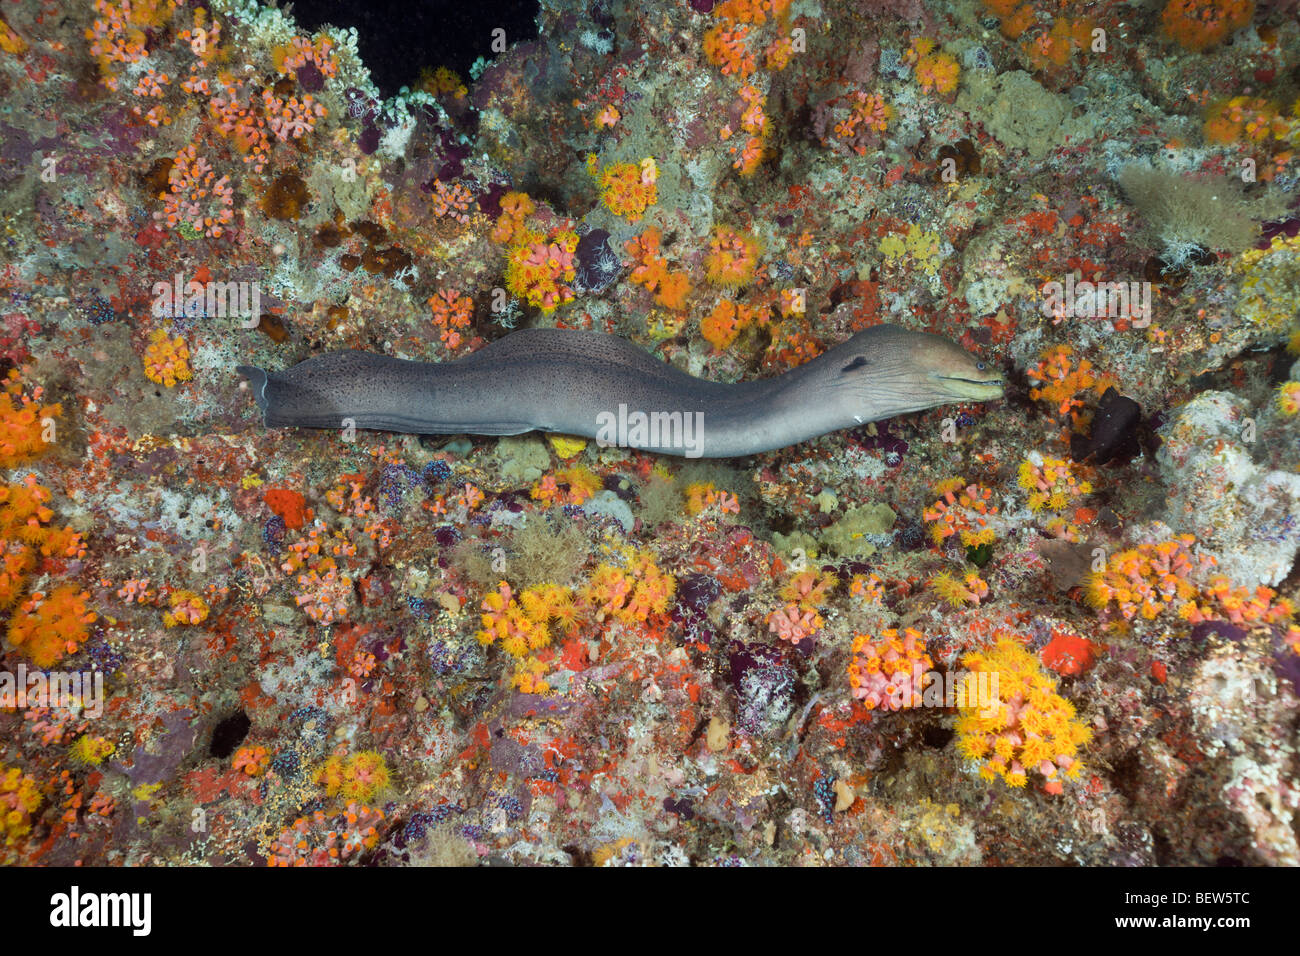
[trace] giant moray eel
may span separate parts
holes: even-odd
[[[731,458],[784,447],[836,430],[957,401],[985,401],[1003,395],[1002,376],[951,341],[935,335],[883,324],[859,333],[807,363],[775,377],[727,384],[696,378],[662,362],[628,340],[598,332],[545,329],[520,329],[459,360],[443,363],[408,361],[362,351],[329,352],[275,373],[246,365],[237,368],[249,381],[267,426],[348,427],[422,434],[512,435],[535,430],[593,438],[602,442],[686,457]]]

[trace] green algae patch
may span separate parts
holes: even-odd
[[[857,558],[869,557],[875,554],[876,546],[870,538],[888,534],[897,518],[896,513],[884,503],[871,503],[850,508],[843,517],[823,532],[822,539],[826,546],[842,557]]]
[[[775,531],[772,536],[772,544],[777,553],[785,557],[794,557],[800,551],[807,559],[813,559],[817,557],[820,550],[817,540],[812,536],[803,531],[795,530],[786,535]]]
[[[503,479],[533,482],[541,478],[551,465],[551,457],[546,445],[542,439],[534,436],[503,437],[498,441],[497,453],[501,463],[501,472]]]
[[[957,102],[958,108],[980,118],[990,134],[1009,149],[1024,149],[1032,159],[1042,159],[1054,148],[1068,142],[1080,142],[1091,138],[1095,133],[1091,119],[1087,116],[1072,117],[1072,103],[1065,97],[1050,92],[1025,72],[1017,70],[1001,74],[991,79],[973,74]]]
[[[870,503],[849,508],[840,520],[822,530],[816,537],[802,530],[793,530],[788,534],[772,533],[772,546],[782,557],[815,560],[824,553],[831,553],[844,558],[867,558],[875,554],[882,537],[889,534],[897,517],[896,513],[884,503]]]

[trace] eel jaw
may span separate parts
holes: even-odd
[[[981,380],[950,376],[936,376],[936,380],[942,389],[956,400],[989,401],[1003,397],[1005,393],[1005,381],[1000,378]]]

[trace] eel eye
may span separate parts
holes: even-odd
[[[985,370],[986,367],[984,362],[978,362],[976,365],[977,370],[981,371]]]

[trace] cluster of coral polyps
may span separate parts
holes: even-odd
[[[169,598],[170,609],[163,614],[163,622],[168,627],[197,625],[206,620],[210,611],[210,607],[200,594],[188,590],[173,591]]]
[[[1069,415],[1078,420],[1078,409],[1084,408],[1085,400],[1082,394],[1092,389],[1100,393],[1108,383],[1106,379],[1096,374],[1092,362],[1085,358],[1074,362],[1074,350],[1067,344],[1046,349],[1039,363],[1026,373],[1033,387],[1029,394],[1031,399],[1046,401],[1055,406],[1060,416]]]
[[[564,229],[556,229],[545,235],[538,232],[526,232],[517,238],[508,251],[506,281],[509,289],[543,311],[549,312],[574,299],[574,292],[570,285],[576,275],[574,254],[578,241],[577,233]]]
[[[930,533],[936,544],[955,534],[966,548],[974,548],[990,544],[997,536],[988,519],[998,514],[999,508],[991,503],[993,493],[991,488],[975,484],[966,484],[963,478],[955,478],[938,484],[935,490],[940,496],[923,514],[924,520],[931,523]]]
[[[611,212],[632,222],[638,222],[649,207],[657,201],[657,168],[653,158],[646,158],[642,164],[622,163],[614,164],[599,172],[596,176],[601,192],[602,200]]]
[[[377,844],[380,838],[379,828],[385,819],[384,811],[351,802],[339,813],[331,817],[319,810],[298,818],[281,832],[267,851],[267,865],[273,867],[336,865],[356,857]]]
[[[32,815],[42,802],[40,790],[32,778],[22,773],[21,769],[0,764],[0,835],[4,840],[4,849],[0,851],[0,862],[12,863],[9,850],[30,832]]]
[[[655,294],[655,302],[671,309],[683,309],[690,289],[689,273],[670,269],[667,258],[660,253],[661,231],[656,227],[649,227],[638,236],[627,242],[626,249],[633,257],[633,267],[630,275],[631,281],[639,284]]]
[[[1161,14],[1161,23],[1167,34],[1189,50],[1200,51],[1222,42],[1233,33],[1248,25],[1255,10],[1255,0],[1168,0]]]
[[[28,592],[34,573],[64,569],[68,560],[79,560],[87,554],[84,538],[70,526],[54,526],[53,493],[30,472],[19,481],[0,486],[0,610],[11,610],[6,636],[9,643],[39,667],[48,667],[79,651],[98,615],[89,608],[90,593],[68,582]],[[44,404],[42,387],[26,388],[18,371],[11,369],[0,397],[0,465],[9,466],[29,462],[52,449],[57,433],[57,420],[62,414],[61,403]]]
[[[72,585],[61,585],[48,592],[33,592],[19,607],[11,619],[8,634],[9,642],[26,653],[38,667],[48,667],[70,654],[75,654],[86,640],[89,632],[88,625],[96,621],[97,615],[88,608],[90,594]]]
[[[146,350],[144,362],[146,378],[170,388],[191,378],[192,374],[189,364],[190,354],[185,340],[181,336],[171,337],[164,331],[160,329],[151,333],[150,344]]]
[[[1032,511],[1044,510],[1061,511],[1074,503],[1081,496],[1090,494],[1092,490],[1091,482],[1079,478],[1076,473],[1077,466],[1071,462],[1031,453],[1028,459],[1019,466],[1018,480],[1021,487],[1028,491],[1028,504]]]
[[[884,631],[875,639],[866,634],[856,635],[851,648],[852,656],[848,671],[852,695],[870,709],[899,710],[922,705],[922,677],[934,664],[925,649],[925,639],[919,631],[911,628],[900,629],[892,628]]]
[[[983,701],[978,693],[964,701],[956,725],[959,751],[968,758],[980,761],[980,775],[990,780],[1000,777],[1013,787],[1025,787],[1031,773],[1040,775],[1045,791],[1058,794],[1063,790],[1062,778],[1075,779],[1083,767],[1077,755],[1079,748],[1091,738],[1091,731],[1077,719],[1073,705],[1056,692],[1056,682],[1045,674],[1036,656],[1011,636],[1000,636],[992,650],[964,655],[960,664],[975,677],[974,688],[987,687],[992,691]]]
[[[933,39],[921,37],[914,40],[908,51],[907,59],[914,64],[917,81],[923,91],[943,95],[950,94],[957,89],[960,68],[955,58],[947,52],[936,49],[937,45]]]
[[[49,449],[53,436],[52,424],[62,413],[62,403],[44,403],[44,390],[39,386],[27,391],[17,370],[11,369],[5,379],[3,392],[0,392],[0,467],[9,467],[38,455]]]
[[[1224,620],[1239,624],[1289,624],[1295,615],[1292,602],[1279,596],[1271,587],[1259,586],[1253,589],[1235,586],[1225,575],[1207,573],[1216,564],[1213,556],[1195,551],[1196,539],[1190,535],[1181,535],[1165,541],[1144,544],[1107,556],[1104,569],[1092,573],[1087,582],[1087,599],[1096,607],[1104,611],[1113,609],[1126,621],[1138,617],[1151,621],[1170,609],[1180,619],[1194,624],[1214,620]]]
[[[463,332],[472,324],[473,304],[469,296],[450,288],[440,290],[427,301],[432,309],[434,325],[439,329],[439,335],[444,344],[451,350],[459,348],[463,340]]]
[[[233,187],[229,175],[218,176],[208,159],[197,154],[197,145],[189,144],[177,153],[168,176],[168,190],[164,197],[164,209],[156,215],[170,226],[194,236],[203,235],[218,239],[233,218]]]

